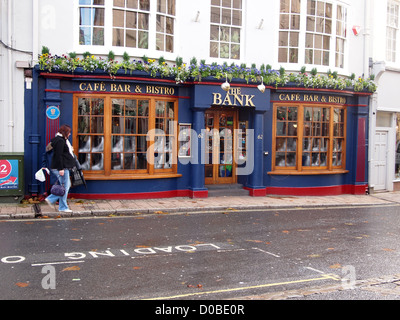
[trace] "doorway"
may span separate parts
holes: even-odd
[[[388,130],[386,129],[380,130],[377,128],[374,139],[375,140],[374,145],[372,157],[373,160],[372,165],[372,179],[371,183],[374,187],[374,191],[379,191],[386,190],[387,186],[387,164],[388,160],[387,157],[388,151],[387,153],[388,143]]]
[[[238,115],[238,111],[234,109],[220,108],[211,108],[205,112],[206,141],[205,154],[205,184],[233,184],[237,182],[236,171],[235,151],[236,146],[235,145],[234,132],[237,127]]]

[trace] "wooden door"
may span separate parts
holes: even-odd
[[[235,151],[234,153],[235,147],[234,131],[237,127],[238,115],[237,110],[220,108],[212,108],[205,113],[206,138],[205,157],[205,184],[232,184],[237,182],[236,176]]]

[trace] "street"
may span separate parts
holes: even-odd
[[[224,212],[193,213],[136,215],[129,217],[105,217],[0,221],[0,272],[1,276],[0,299],[78,300],[83,299],[130,299],[180,300],[267,299],[269,294],[297,291],[297,296],[284,296],[285,299],[296,298],[318,299],[318,292],[309,293],[313,288],[336,287],[332,294],[347,292],[343,299],[400,299],[395,289],[385,295],[379,295],[365,291],[358,296],[353,288],[357,281],[400,274],[400,205],[377,206],[303,209],[299,208],[252,211],[228,210]],[[325,291],[324,299],[331,298]]]

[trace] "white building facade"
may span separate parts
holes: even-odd
[[[372,99],[370,115],[370,161],[369,170],[370,174],[369,179],[370,188],[375,191],[396,190],[400,190],[400,131],[399,127],[400,119],[400,101],[397,94],[400,81],[400,52],[399,13],[400,1],[392,0],[383,1],[374,1],[370,3],[369,14],[371,16],[370,24],[365,31],[370,39],[370,43],[367,49],[369,58],[371,56],[370,64],[372,71],[376,76],[375,80],[378,85],[378,89]]]
[[[304,71],[339,77],[359,76],[365,78],[376,71],[379,89],[374,98],[375,114],[370,117],[371,129],[389,128],[386,147],[392,148],[395,123],[397,108],[386,89],[395,85],[392,77],[397,75],[397,27],[394,22],[398,17],[397,1],[354,0],[350,1],[328,0],[159,0],[73,0],[69,1],[53,0],[1,0],[1,27],[0,62],[2,71],[0,75],[0,103],[2,116],[0,120],[0,152],[22,152],[27,149],[26,143],[39,144],[40,137],[23,134],[28,126],[35,126],[35,123],[24,123],[25,101],[32,87],[32,69],[37,63],[43,47],[47,47],[51,55],[66,56],[71,54],[80,58],[89,53],[97,58],[106,59],[111,50],[118,61],[122,61],[124,53],[131,59],[141,59],[145,56],[151,59],[165,59],[168,64],[173,65],[179,56],[187,66],[193,57],[208,64],[244,65],[277,70],[284,68],[286,73]],[[370,147],[370,181],[376,181],[376,167]],[[378,21],[390,11],[388,26],[383,27]],[[395,152],[392,160],[388,160],[386,169],[395,165]],[[375,133],[370,133],[369,143],[375,143]],[[388,50],[394,62],[387,63]],[[388,38],[393,45],[387,50]],[[45,94],[52,90],[50,85]],[[390,190],[390,183],[384,187]],[[333,153],[333,143],[329,151]],[[296,161],[301,168],[301,160]],[[386,42],[378,45],[378,41]]]
[[[0,101],[3,114],[0,127],[0,151],[7,152],[23,151],[23,139],[22,135],[24,124],[20,116],[23,112],[24,69],[28,69],[37,63],[42,46],[48,47],[51,53],[59,55],[75,52],[80,55],[87,51],[95,55],[106,56],[111,49],[119,59],[125,51],[132,57],[146,56],[157,59],[162,56],[168,61],[173,61],[179,55],[187,64],[193,56],[208,62],[266,65],[270,65],[275,69],[298,70],[305,65],[308,71],[315,67],[321,72],[336,71],[342,75],[367,74],[363,52],[365,43],[363,34],[355,35],[351,27],[365,25],[364,5],[369,1],[359,0],[343,1],[285,0],[254,1],[238,0],[148,0],[144,1],[80,0],[65,1],[57,0],[1,0],[1,82]],[[387,10],[382,1],[375,1],[377,7]]]

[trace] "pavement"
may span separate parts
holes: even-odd
[[[301,208],[331,207],[400,205],[400,191],[395,192],[385,192],[368,195],[353,195],[349,194],[329,196],[279,196],[269,195],[262,197],[240,196],[224,196],[195,199],[185,197],[141,200],[97,200],[69,199],[69,206],[73,213],[59,213],[56,206],[48,206],[45,201],[34,201],[30,200],[19,203],[0,203],[0,220],[44,218],[69,218],[103,216],[124,216],[146,214],[168,214],[206,212],[227,212],[237,210],[253,210],[270,209]]]

